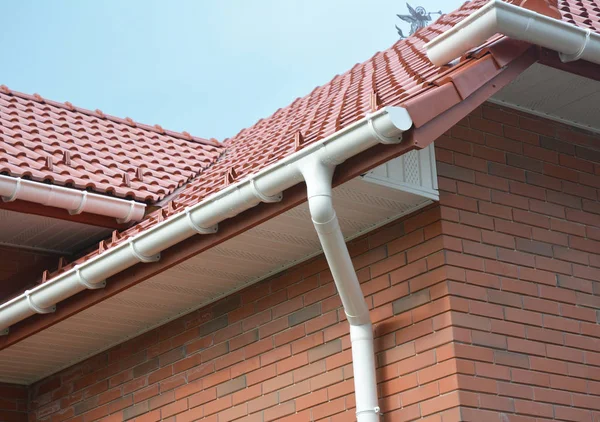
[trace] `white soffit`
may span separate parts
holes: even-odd
[[[28,384],[189,312],[321,253],[320,245],[309,215],[308,207],[305,203],[174,267],[31,337],[0,352],[0,382]],[[368,173],[334,189],[334,201],[344,235],[348,239],[358,236],[388,222],[410,213],[438,199],[434,149],[431,145],[423,150],[410,152],[379,167]]]
[[[600,82],[550,67],[536,63],[526,70],[512,82],[497,93],[489,101],[514,108],[543,117],[562,122],[578,127],[600,133]]]
[[[22,213],[0,209],[0,245],[9,246],[64,255],[69,255],[105,238],[110,234],[111,230],[106,228],[42,216]]]

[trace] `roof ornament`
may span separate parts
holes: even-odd
[[[5,85],[4,84],[0,85],[0,91],[6,94],[11,94],[11,93],[10,89]]]
[[[190,133],[186,132],[188,131],[183,131],[182,134],[185,139],[189,140],[193,140],[193,139]]]
[[[74,111],[75,109],[74,105],[68,101],[64,102],[64,104],[69,110]]]
[[[437,14],[442,15],[441,10],[437,12],[427,12],[424,7],[420,6],[414,8],[407,2],[406,5],[410,14],[404,15],[397,14],[397,17],[406,22],[410,24],[410,31],[408,35],[404,35],[402,29],[397,26],[395,26],[401,39],[404,39],[412,35],[417,31],[422,28],[426,27],[432,20],[431,15]]]

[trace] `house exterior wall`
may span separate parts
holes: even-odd
[[[385,421],[426,420],[431,422],[482,421],[600,421],[600,327],[597,323],[600,306],[600,139],[562,125],[485,104],[435,142],[441,198],[439,203],[353,241],[349,245],[375,327],[380,402]],[[348,325],[324,258],[319,257],[118,346],[37,383],[29,388],[29,421],[171,421],[338,421],[354,420],[354,398]]]
[[[28,389],[24,386],[18,386],[0,383],[0,421],[7,422],[25,422],[28,418],[27,407]]]

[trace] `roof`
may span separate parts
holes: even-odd
[[[357,64],[349,71],[316,88],[310,93],[223,142],[221,146],[196,139],[185,144],[187,148],[197,147],[202,153],[195,177],[188,177],[189,182],[160,209],[148,215],[145,220],[101,242],[97,249],[48,276],[47,281],[65,271],[142,232],[227,186],[251,175],[307,146],[328,136],[384,106],[402,106],[422,110],[420,119],[414,119],[416,127],[422,125],[456,104],[500,72],[505,65],[522,54],[529,45],[516,43],[495,48],[503,37],[497,36],[451,65],[439,67],[433,65],[426,57],[424,45],[438,35],[449,29],[487,3],[487,0],[474,0],[466,3],[456,11],[440,17],[437,21],[408,38],[397,42],[387,50],[377,53],[364,63]],[[559,10],[565,20],[578,26],[600,29],[600,9],[595,2],[583,2],[576,0],[563,0],[555,4],[550,0],[546,0],[550,7]],[[96,125],[102,122],[107,129],[111,125],[126,133],[133,128],[120,118],[118,124],[107,118],[81,112],[88,120],[92,115]],[[158,134],[152,127],[144,126],[143,136],[166,143],[168,137],[173,143],[184,141],[183,136]],[[524,6],[539,6],[540,1],[526,0]],[[452,89],[451,101],[438,101]],[[470,78],[473,72],[480,73],[484,78]],[[21,93],[11,98],[25,98]]]
[[[92,111],[45,99],[36,94],[29,95],[9,90],[5,85],[0,90],[0,174],[28,178],[35,181],[44,182],[153,203],[161,199],[195,177],[205,168],[215,161],[223,149],[218,142],[190,136],[186,133],[167,131],[158,126],[149,126],[103,114],[100,110]]]

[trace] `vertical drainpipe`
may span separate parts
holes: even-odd
[[[374,356],[373,331],[368,308],[361,290],[332,202],[332,180],[335,164],[325,163],[317,158],[301,164],[300,169],[307,186],[307,195],[311,217],[343,305],[345,313],[350,325],[350,334],[352,349],[354,380],[356,403],[357,422],[378,422],[380,413],[377,396],[377,387]]]

